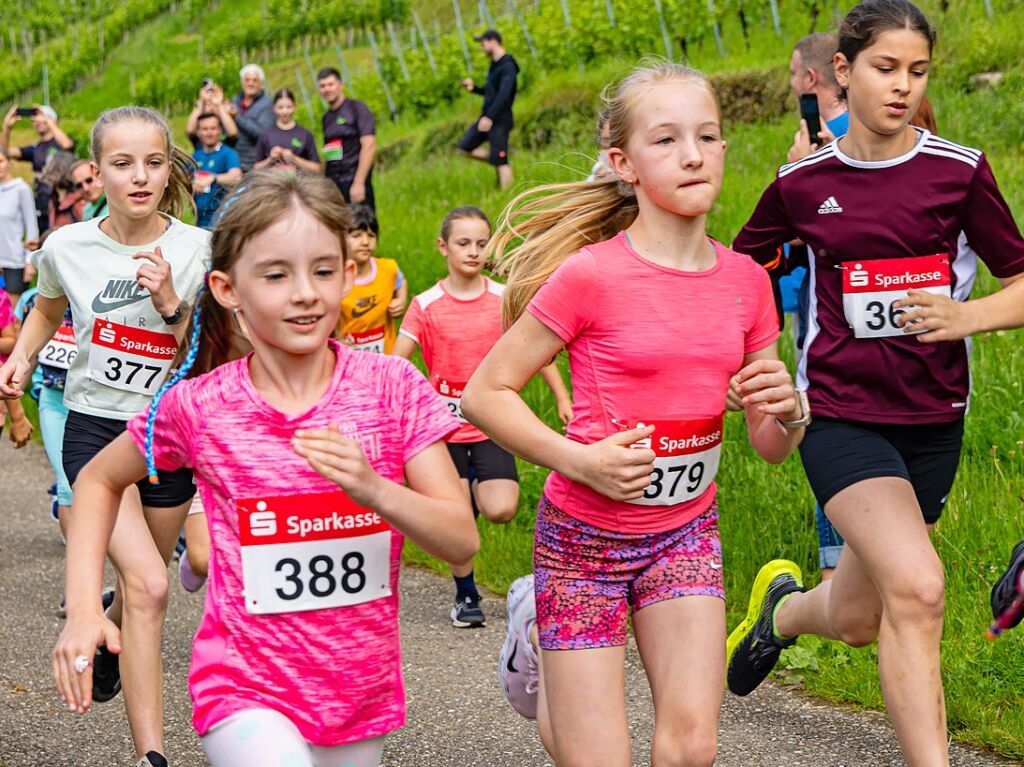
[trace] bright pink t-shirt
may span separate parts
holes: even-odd
[[[356,352],[331,341],[337,361],[332,382],[319,402],[302,415],[288,416],[270,407],[252,386],[247,357],[171,387],[159,405],[154,444],[157,466],[163,470],[193,467],[208,519],[212,546],[205,610],[194,641],[189,685],[194,705],[193,723],[200,736],[222,720],[244,709],[265,708],[280,711],[294,722],[306,740],[315,745],[334,746],[383,735],[404,725],[405,709],[398,627],[398,576],[403,536],[394,529],[378,550],[376,582],[360,582],[360,574],[373,572],[372,561],[326,557],[315,567],[310,556],[322,551],[323,528],[344,530],[326,535],[351,536],[372,518],[345,516],[320,498],[336,498],[340,488],[314,471],[289,443],[296,429],[324,429],[333,423],[360,443],[372,467],[384,478],[402,484],[405,464],[422,450],[452,434],[458,424],[416,368],[404,359]],[[339,596],[358,587],[392,592],[361,604],[267,614],[249,611],[249,599],[262,593],[295,594],[296,567],[305,594]],[[245,574],[244,550],[255,552],[264,541],[276,544],[288,537],[291,548],[284,556],[277,547],[261,573],[272,581],[261,593]],[[143,451],[147,411],[131,420],[127,430]],[[300,536],[292,529],[304,521],[318,526]],[[331,573],[313,582],[313,570]]]
[[[419,344],[432,384],[461,422],[461,427],[448,441],[454,443],[468,443],[484,441],[489,438],[461,416],[461,392],[481,362],[502,334],[502,297],[504,286],[485,277],[485,288],[481,295],[471,300],[457,299],[446,290],[442,281],[414,298],[404,318],[399,332]]]
[[[0,289],[0,330],[16,323],[16,318],[8,295],[4,290]],[[8,358],[6,355],[0,354],[0,364],[6,362]]]
[[[692,425],[692,429],[659,426],[652,437],[655,443],[665,435],[698,446],[715,438],[713,425],[723,414],[729,378],[739,370],[745,355],[766,347],[778,338],[778,321],[768,273],[747,256],[739,255],[713,240],[718,262],[702,272],[680,271],[654,264],[637,254],[622,231],[611,240],[585,247],[565,261],[539,289],[527,310],[567,344],[573,390],[574,416],[567,429],[568,438],[589,445],[637,422]],[[553,471],[546,482],[545,495],[565,513],[601,528],[628,533],[659,532],[677,528],[709,509],[717,489],[712,481],[697,497],[669,505],[643,505],[614,501]],[[667,472],[665,487],[685,488],[697,475]],[[702,485],[699,481],[692,483],[696,493]]]

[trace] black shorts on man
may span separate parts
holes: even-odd
[[[458,143],[458,149],[467,152],[472,152],[485,142],[489,142],[490,151],[488,161],[492,165],[496,167],[508,164],[509,138],[512,127],[512,122],[494,122],[490,131],[484,132],[480,131],[476,123],[468,128]]]

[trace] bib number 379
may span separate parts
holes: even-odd
[[[167,376],[177,350],[177,341],[173,335],[120,324],[107,320],[95,319],[88,362],[88,376],[93,380],[108,387],[148,395],[154,395]]]
[[[637,443],[632,447],[653,449],[656,455],[650,484],[644,491],[642,498],[629,502],[634,504],[653,506],[673,505],[696,499],[705,493],[711,485],[719,467],[723,430],[723,416],[708,419],[665,421],[630,420],[621,425],[629,430],[645,424],[656,426],[652,436]]]
[[[338,492],[236,500],[239,519],[245,604],[250,614],[274,614],[355,605],[391,595],[390,569],[391,529],[375,512],[356,505],[345,493]]]
[[[843,301],[845,317],[857,338],[878,338],[904,335],[905,329],[897,323],[904,311],[893,306],[896,302],[906,298],[908,289],[918,289],[951,297],[951,284],[949,258],[945,254],[920,257],[843,262]]]

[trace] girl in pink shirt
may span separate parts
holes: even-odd
[[[708,238],[705,220],[721,188],[725,151],[717,99],[708,81],[695,70],[667,63],[636,70],[619,85],[609,105],[610,160],[615,179],[543,188],[514,200],[492,248],[509,275],[504,306],[512,324],[471,378],[462,399],[464,415],[494,440],[525,459],[552,469],[540,505],[535,535],[534,576],[518,580],[509,592],[509,627],[499,673],[508,699],[521,714],[537,718],[542,742],[559,765],[633,765],[624,694],[626,627],[629,612],[652,690],[656,714],[653,750],[657,764],[710,765],[714,759],[725,668],[725,618],[714,475],[718,467],[727,390],[731,387],[744,406],[751,444],[766,461],[782,462],[802,437],[805,409],[775,348],[778,330],[770,282],[755,263]],[[569,353],[575,408],[566,438],[537,420],[518,394],[524,383],[563,348]]]
[[[150,407],[80,473],[68,535],[68,622],[55,651],[55,674],[62,699],[76,712],[88,709],[92,682],[89,662],[98,643],[119,648],[119,630],[97,609],[103,558],[122,490],[148,473],[152,481],[158,470],[193,468],[208,518],[212,549],[205,611],[195,638],[189,683],[194,705],[193,722],[214,767],[290,764],[309,767],[377,767],[386,735],[404,724],[405,712],[398,630],[398,574],[403,537],[447,561],[464,561],[478,546],[477,530],[443,440],[459,427],[444,403],[409,362],[392,356],[360,354],[330,339],[344,296],[355,280],[354,262],[346,259],[347,212],[335,187],[320,176],[255,173],[229,201],[212,241],[212,264],[207,291],[197,303],[188,351],[177,374],[160,390]],[[251,345],[251,353],[241,358],[234,350]]]

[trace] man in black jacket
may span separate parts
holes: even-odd
[[[516,91],[519,68],[513,57],[502,47],[502,37],[496,30],[490,29],[474,39],[480,42],[483,51],[492,59],[484,88],[477,87],[471,79],[463,79],[462,84],[469,91],[484,97],[481,118],[465,132],[458,145],[459,152],[475,159],[486,161],[497,168],[499,186],[503,189],[512,185],[512,172],[508,158],[509,135],[513,125],[512,107]],[[482,148],[484,141],[489,143],[489,151]]]

